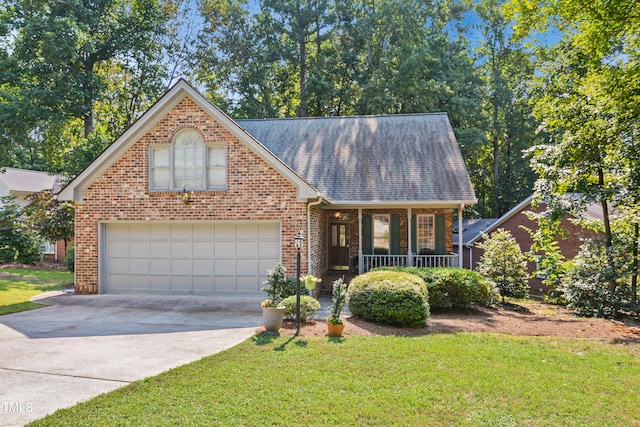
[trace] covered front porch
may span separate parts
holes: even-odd
[[[324,267],[318,269],[327,272],[346,271],[357,274],[363,274],[374,268],[382,266],[453,267],[462,265],[459,254],[453,253],[453,230],[454,212],[457,212],[458,221],[461,223],[463,204],[456,208],[444,206],[374,207],[361,207],[340,209],[324,207],[324,232],[321,240],[326,241]]]

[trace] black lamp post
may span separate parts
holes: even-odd
[[[304,238],[299,231],[294,238],[294,246],[297,251],[297,264],[296,277],[297,281],[296,288],[296,337],[300,331],[300,281],[301,259],[301,254],[300,252],[303,246]]]

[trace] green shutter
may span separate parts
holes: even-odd
[[[363,254],[368,255],[373,254],[373,236],[372,217],[369,213],[363,216]]]
[[[413,255],[417,254],[417,219],[416,215],[412,215],[411,218],[411,251]]]
[[[440,255],[445,254],[445,218],[443,214],[437,214],[435,217],[435,246],[436,254]]]
[[[390,233],[390,255],[400,255],[400,241],[401,237],[400,226],[400,216],[397,214],[391,214]]]

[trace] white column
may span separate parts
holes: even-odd
[[[463,269],[463,258],[464,260],[463,251],[463,224],[462,219],[464,204],[460,204],[460,206],[458,209],[458,237],[459,259],[459,267]]]
[[[408,224],[408,254],[407,265],[409,266],[413,266],[413,256],[411,244],[412,238],[411,240],[412,232],[412,209],[408,208],[407,216]]]
[[[358,228],[359,226],[358,235],[359,241],[358,262],[358,274],[363,274],[363,246],[362,223],[362,208],[358,208]]]

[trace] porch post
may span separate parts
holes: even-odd
[[[464,205],[465,204],[461,203],[458,209],[458,241],[459,255],[459,267],[464,268],[463,262],[464,258],[463,253],[463,226],[462,217],[463,213]]]
[[[407,212],[408,226],[408,236],[407,234],[408,242],[408,251],[407,266],[413,266],[413,257],[411,244],[412,242],[411,235],[412,237],[412,208],[409,207]]]
[[[358,262],[358,274],[363,274],[363,247],[362,224],[362,208],[358,208],[358,237],[359,241]]]

